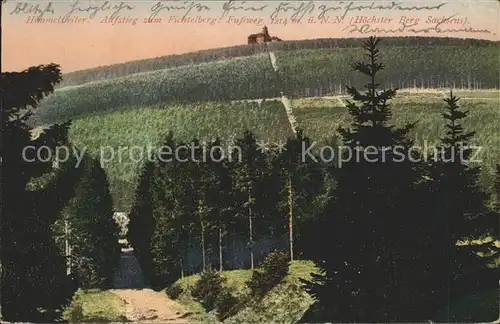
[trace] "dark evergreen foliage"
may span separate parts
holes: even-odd
[[[2,107],[1,114],[3,140],[0,149],[2,176],[2,190],[1,248],[2,262],[2,280],[1,284],[2,296],[2,318],[7,321],[48,322],[56,320],[61,309],[71,298],[72,292],[70,278],[65,275],[65,263],[52,237],[51,226],[74,193],[73,187],[79,176],[79,172],[70,162],[55,171],[49,158],[47,163],[37,159],[34,152],[43,145],[53,151],[56,146],[66,144],[69,123],[52,126],[36,139],[31,138],[31,129],[26,122],[40,101],[54,91],[54,87],[61,79],[61,72],[58,65],[50,64],[30,68],[21,72],[2,73],[1,78]],[[23,149],[33,145],[34,151],[28,151],[23,159]],[[41,158],[48,158],[47,153]]]
[[[166,293],[169,297],[173,299],[177,299],[183,292],[183,288],[178,284],[176,283],[170,286],[166,289]]]
[[[236,217],[241,218],[246,220],[248,225],[247,229],[248,245],[250,256],[250,268],[253,269],[254,265],[254,244],[256,237],[256,233],[263,233],[257,230],[258,224],[263,224],[262,220],[272,205],[262,204],[263,200],[266,190],[264,181],[266,172],[269,172],[269,161],[264,153],[259,146],[255,137],[252,133],[247,131],[242,138],[237,140],[235,145],[241,150],[241,155],[237,157],[235,152],[234,157],[236,161],[233,168],[234,172],[233,181],[234,194],[236,201]]]
[[[349,86],[348,93],[357,104],[349,101],[347,106],[354,121],[351,129],[339,129],[343,139],[343,144],[347,149],[342,153],[344,162],[332,171],[335,183],[334,197],[321,220],[316,227],[316,241],[310,243],[316,250],[316,261],[324,275],[315,275],[313,281],[307,283],[308,291],[319,300],[317,307],[321,309],[313,321],[391,321],[417,319],[420,314],[409,315],[411,307],[415,309],[410,297],[412,260],[418,251],[419,238],[417,233],[418,215],[414,214],[415,206],[415,184],[418,179],[417,166],[400,156],[407,157],[412,142],[407,135],[413,124],[399,130],[387,124],[390,117],[389,100],[394,97],[397,89],[380,91],[376,82],[376,74],[385,67],[379,61],[378,39],[370,38],[364,45],[369,63],[357,62],[353,64],[353,69],[366,75],[369,80],[364,94]]]
[[[259,267],[259,270],[254,270],[251,279],[246,284],[250,290],[251,296],[259,298],[263,297],[264,295],[283,280],[288,273],[289,269],[289,254],[288,254],[276,249],[269,252],[265,257]]]
[[[200,278],[192,289],[191,295],[203,305],[204,309],[208,312],[214,309],[216,305],[216,302],[220,295],[223,289],[224,278],[222,277],[220,273],[212,269],[210,269],[202,273]]]
[[[283,146],[280,154],[264,151],[254,134],[248,131],[236,142],[232,157],[218,149],[220,139],[201,144],[197,138],[190,143],[177,142],[171,133],[164,139],[166,150],[157,152],[144,167],[136,192],[127,237],[134,249],[148,285],[161,289],[184,275],[203,272],[190,294],[209,311],[216,310],[219,320],[224,320],[247,304],[226,287],[222,274],[211,269],[252,268],[266,255],[247,283],[253,297],[261,298],[287,276],[290,260],[305,256],[315,260],[322,273],[305,282],[306,291],[318,301],[304,320],[319,322],[411,322],[432,320],[438,310],[447,309],[447,320],[452,321],[450,306],[453,299],[498,286],[500,249],[491,242],[499,239],[500,201],[500,164],[491,203],[477,184],[479,167],[468,161],[473,152],[468,145],[475,133],[463,129],[462,122],[468,115],[458,107],[458,99],[450,92],[444,116],[446,131],[433,159],[422,161],[429,153],[419,154],[411,150],[413,142],[408,135],[414,124],[398,129],[390,125],[391,111],[389,104],[398,89],[378,90],[377,75],[384,67],[380,60],[379,39],[371,37],[363,43],[369,62],[356,62],[351,67],[369,79],[364,93],[348,85],[347,90],[353,101],[346,105],[354,121],[349,129],[339,129],[345,149],[340,159],[327,163],[302,155],[312,141],[300,131]],[[77,288],[110,288],[120,252],[118,225],[114,222],[112,203],[106,176],[98,161],[88,155],[77,169],[74,158],[54,168],[51,162],[23,159],[23,149],[31,145],[36,149],[44,145],[53,151],[56,146],[66,144],[69,123],[52,126],[36,139],[32,138],[27,120],[40,101],[52,92],[61,78],[59,66],[51,64],[16,73],[2,73],[2,136],[8,139],[0,146],[1,180],[1,310],[4,321],[52,322]],[[389,46],[406,42],[415,42],[478,46],[489,46],[487,42],[409,38],[385,43]],[[90,73],[77,72],[72,82],[126,74],[131,71],[102,68]],[[70,264],[73,274],[68,277],[59,239],[67,239],[71,246]],[[351,46],[350,40],[303,42],[303,46]],[[175,283],[166,292],[173,299],[184,291]],[[283,42],[272,46],[285,49],[293,43]],[[167,60],[150,64],[183,64]],[[212,52],[214,57],[194,58],[212,60],[223,54]],[[242,55],[235,49],[230,55]]]
[[[450,96],[444,100],[447,105],[443,117],[446,122],[446,132],[438,149],[439,154],[431,165],[430,170],[430,194],[428,199],[432,206],[431,213],[433,217],[440,221],[434,222],[432,244],[433,269],[432,274],[433,283],[437,288],[439,282],[446,283],[435,290],[436,296],[440,294],[442,298],[436,298],[436,304],[440,304],[445,307],[449,307],[449,295],[458,296],[469,294],[484,289],[490,289],[497,285],[499,271],[487,267],[491,257],[495,257],[494,248],[488,240],[478,244],[470,244],[475,240],[481,240],[488,236],[497,238],[498,228],[498,215],[491,214],[487,207],[487,195],[479,188],[478,181],[479,167],[470,162],[474,150],[470,146],[470,140],[476,132],[468,132],[463,128],[462,122],[469,112],[460,110],[458,104],[459,99],[450,92]],[[448,320],[450,315],[448,310]]]
[[[119,228],[113,217],[113,212],[112,202],[106,175],[99,162],[89,156],[85,156],[79,168],[83,168],[83,174],[75,190],[75,196],[66,208],[60,222],[67,222],[69,229],[69,234],[67,238],[71,247],[71,254],[70,259],[71,267],[83,289],[107,289],[112,287],[113,278],[119,261],[121,250],[119,243]]]
[[[215,303],[215,305],[217,312],[217,317],[219,321],[223,321],[227,318],[235,314],[239,310],[238,306],[240,305],[240,299],[233,294],[228,287],[223,287],[223,288]]]
[[[135,195],[134,204],[129,216],[129,222],[127,235],[127,239],[132,247],[141,267],[142,274],[147,285],[151,285],[152,275],[152,270],[151,257],[150,242],[155,225],[152,212],[152,199],[151,186],[154,174],[154,163],[148,161],[143,168],[138,184]]]
[[[305,223],[314,221],[317,217],[321,209],[324,190],[324,181],[323,166],[316,156],[311,157],[307,155],[303,154],[314,143],[311,139],[304,135],[302,130],[298,129],[295,137],[289,138],[283,148],[283,150],[274,160],[275,181],[278,181],[279,188],[278,189],[280,195],[279,199],[277,215],[286,215],[285,218],[277,218],[282,221],[274,226],[276,228],[281,225],[285,224],[285,233],[289,233],[289,247],[291,260],[297,257],[297,244],[299,247],[304,245],[300,239],[300,235]]]

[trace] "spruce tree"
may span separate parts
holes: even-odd
[[[414,186],[418,176],[414,165],[407,159],[412,142],[407,135],[413,126],[411,123],[400,129],[388,125],[391,115],[388,101],[394,97],[397,89],[379,90],[376,81],[377,73],[385,67],[379,60],[378,39],[371,36],[364,44],[369,63],[359,62],[353,64],[353,69],[366,75],[369,79],[365,94],[352,87],[346,87],[351,98],[360,104],[348,101],[347,108],[354,121],[350,129],[339,129],[345,149],[342,153],[344,163],[334,170],[335,184],[334,200],[326,210],[317,233],[317,263],[324,275],[314,275],[314,280],[306,283],[308,292],[317,299],[317,317],[313,321],[363,322],[408,320],[404,313],[412,305],[404,295],[410,282],[404,276],[409,267],[406,265],[416,251],[414,244],[419,241],[412,227],[417,215],[412,215]]]
[[[146,285],[150,286],[152,278],[152,261],[150,247],[150,242],[154,228],[154,224],[152,208],[152,183],[156,165],[153,159],[149,159],[145,163],[140,174],[133,204],[129,217],[129,221],[127,235],[127,239],[134,250],[134,253],[138,260]]]
[[[251,132],[246,131],[241,139],[236,140],[236,147],[241,149],[241,160],[237,149],[233,153],[233,161],[235,161],[233,170],[234,174],[233,181],[233,186],[235,190],[236,205],[238,210],[237,214],[243,216],[247,221],[248,244],[250,255],[250,268],[254,269],[254,246],[255,234],[254,230],[256,220],[262,221],[258,217],[263,215],[257,212],[262,211],[263,207],[261,204],[259,207],[258,193],[262,185],[265,172],[267,165],[265,154],[260,150],[255,137]]]
[[[1,308],[3,321],[54,321],[58,315],[55,313],[70,296],[65,296],[67,280],[64,271],[65,266],[63,257],[59,254],[52,236],[51,226],[73,194],[73,187],[79,172],[72,167],[53,170],[52,161],[43,162],[35,156],[35,151],[43,145],[53,150],[57,145],[67,145],[67,131],[70,124],[53,125],[36,139],[31,138],[32,128],[26,123],[42,99],[54,91],[54,87],[61,79],[60,67],[54,63],[30,68],[21,72],[1,73],[2,108],[1,112],[2,136],[10,140],[1,143],[0,151],[2,171],[2,187],[10,190],[2,190],[1,246],[2,250],[2,280],[1,287],[2,293]],[[33,152],[27,151],[26,160],[23,156],[23,150],[30,146],[34,146]]]
[[[189,148],[191,152],[190,156],[184,166],[187,168],[187,175],[185,185],[187,196],[192,200],[187,204],[194,207],[191,211],[194,221],[193,225],[197,234],[196,236],[199,240],[199,249],[201,253],[201,270],[204,272],[207,268],[208,263],[207,256],[207,238],[210,228],[210,215],[213,209],[209,201],[209,194],[213,179],[211,172],[206,161],[206,156],[204,156],[205,144],[200,142],[198,139],[194,139],[190,144]]]
[[[151,272],[153,287],[165,286],[184,274],[184,265],[188,264],[187,255],[193,226],[194,208],[190,192],[191,181],[187,162],[180,162],[190,156],[185,151],[179,150],[175,157],[171,155],[184,143],[175,143],[171,132],[165,141],[164,148],[158,154],[158,159],[156,168],[150,184],[153,226],[150,241],[149,240],[151,254],[152,268]]]
[[[436,301],[448,309],[448,320],[454,320],[450,317],[450,297],[455,297],[489,287],[496,282],[498,273],[487,269],[487,258],[480,258],[477,251],[487,255],[491,255],[491,246],[489,242],[478,245],[471,243],[475,240],[480,240],[492,235],[497,231],[496,227],[498,223],[487,210],[486,205],[487,196],[479,187],[478,182],[479,166],[469,162],[473,150],[470,146],[470,141],[476,132],[466,132],[462,125],[463,119],[467,117],[468,112],[460,110],[458,103],[459,99],[450,92],[450,96],[444,100],[447,105],[443,117],[446,121],[446,132],[438,148],[438,154],[431,166],[431,192],[434,205],[433,216],[440,220],[435,226],[436,231],[433,239],[435,255],[434,268],[434,278],[436,287],[440,287],[440,281],[442,289],[436,289],[436,296],[443,296]]]
[[[115,271],[117,267],[121,251],[119,243],[119,228],[113,217],[114,214],[109,186],[105,172],[101,167],[99,161],[85,155],[80,168],[83,168],[83,174],[75,190],[75,196],[71,201],[64,214],[64,220],[69,224],[69,233],[68,237],[71,247],[71,262],[72,268],[82,288],[87,289],[104,289],[111,288]]]
[[[303,134],[302,130],[297,130],[296,136],[288,139],[281,154],[278,155],[275,162],[281,181],[281,198],[280,205],[282,214],[286,215],[288,226],[290,259],[293,261],[297,251],[294,250],[295,242],[300,232],[300,225],[315,217],[313,204],[318,203],[315,199],[322,191],[323,176],[321,171],[322,165],[320,161],[315,161],[307,157],[303,160],[303,148],[308,148],[313,142]],[[299,229],[294,232],[294,228]]]
[[[206,163],[207,172],[209,172],[207,191],[207,203],[211,208],[209,219],[216,233],[218,250],[218,257],[219,271],[222,271],[224,266],[224,249],[226,236],[233,222],[232,215],[235,211],[233,199],[232,189],[231,167],[227,156],[224,156],[229,152],[225,152],[221,147],[221,140],[217,138],[207,146],[206,151],[207,156]]]

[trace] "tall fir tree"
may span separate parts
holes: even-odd
[[[236,141],[236,147],[232,159],[236,159],[233,170],[234,174],[233,181],[238,214],[247,220],[248,228],[248,245],[250,256],[250,268],[254,269],[254,252],[255,234],[254,230],[256,221],[261,221],[262,214],[260,212],[263,208],[259,206],[258,193],[262,187],[263,177],[267,168],[267,162],[266,157],[257,143],[256,136],[247,130],[242,137]]]
[[[83,170],[83,174],[75,190],[75,196],[64,211],[62,221],[67,223],[69,228],[68,240],[71,247],[70,263],[79,283],[83,289],[108,289],[112,287],[113,277],[117,268],[121,250],[118,242],[119,236],[119,228],[113,217],[114,213],[109,186],[105,172],[98,161],[89,156],[84,156],[80,166]]]
[[[413,256],[415,243],[418,239],[413,230],[413,223],[417,215],[412,215],[414,187],[418,177],[415,166],[407,159],[412,142],[407,135],[413,126],[409,124],[400,130],[388,125],[391,115],[388,101],[394,97],[397,89],[377,90],[376,75],[385,67],[379,60],[378,38],[370,37],[364,44],[369,63],[358,62],[353,65],[353,69],[366,75],[369,79],[365,94],[352,87],[347,87],[348,94],[360,105],[348,101],[347,108],[354,121],[350,129],[339,129],[345,149],[342,153],[343,162],[334,172],[336,183],[334,200],[327,209],[321,224],[317,229],[318,239],[316,261],[324,275],[315,275],[313,281],[306,282],[307,291],[318,300],[314,321],[368,322],[379,321],[385,322],[402,320],[410,304],[405,296],[409,282],[404,276],[409,267],[405,265]]]
[[[443,117],[446,122],[446,134],[442,139],[437,151],[438,153],[431,166],[431,200],[434,206],[433,216],[440,221],[434,226],[433,250],[435,259],[433,263],[434,268],[433,275],[435,289],[436,303],[447,309],[448,320],[452,320],[450,316],[450,305],[453,297],[469,294],[480,289],[484,289],[496,283],[498,272],[487,268],[488,258],[481,258],[477,252],[491,256],[491,247],[490,243],[472,244],[473,240],[480,240],[490,235],[494,235],[496,225],[495,216],[488,212],[486,205],[487,196],[478,185],[479,167],[470,161],[473,151],[470,142],[476,132],[466,132],[462,125],[464,119],[468,115],[467,111],[460,110],[458,103],[459,99],[450,92],[450,96],[444,100],[447,105]]]
[[[45,130],[43,134],[35,139],[31,137],[32,128],[28,126],[27,121],[42,99],[54,91],[54,87],[61,79],[60,67],[54,63],[30,68],[21,72],[1,73],[2,108],[1,112],[2,136],[9,139],[7,143],[2,141],[0,149],[2,172],[2,187],[10,190],[2,190],[2,217],[1,230],[2,280],[1,284],[2,296],[2,319],[9,321],[54,321],[57,317],[56,310],[61,308],[70,295],[65,297],[67,278],[64,272],[65,266],[63,257],[59,254],[52,236],[51,226],[74,192],[72,187],[78,178],[78,171],[72,166],[54,170],[48,151],[39,160],[35,153],[42,145],[53,151],[56,146],[67,144],[67,132],[70,124],[54,125]],[[32,147],[33,151],[26,150]]]
[[[217,138],[206,146],[206,167],[209,174],[206,198],[207,203],[210,207],[210,213],[209,220],[215,230],[216,239],[216,243],[218,247],[218,268],[221,272],[224,267],[224,247],[226,244],[226,238],[228,231],[233,223],[232,214],[235,210],[233,201],[231,169],[227,154],[221,146],[221,140]]]
[[[281,214],[286,215],[289,240],[289,249],[291,262],[297,254],[296,247],[296,243],[300,229],[300,225],[316,217],[314,205],[318,203],[316,197],[322,193],[323,185],[322,163],[309,157],[304,155],[303,152],[312,145],[312,141],[304,135],[302,130],[298,129],[295,137],[289,138],[276,159],[275,165],[280,177],[281,193],[280,208]]]
[[[184,275],[184,265],[190,263],[187,259],[187,252],[193,227],[194,208],[190,188],[191,184],[190,171],[187,165],[189,154],[183,150],[177,150],[182,146],[186,146],[182,143],[175,143],[172,132],[165,141],[164,148],[158,154],[157,169],[151,183],[152,201],[151,201],[154,224],[150,245],[152,262],[153,287],[161,287]],[[173,157],[172,152],[178,152]]]
[[[142,274],[146,285],[150,286],[152,282],[152,260],[150,247],[150,243],[153,233],[155,224],[154,224],[152,208],[152,184],[156,167],[156,163],[152,159],[148,159],[145,163],[140,174],[138,184],[135,193],[133,205],[129,215],[129,221],[127,235],[127,239],[134,250],[134,253],[138,260],[140,265]]]

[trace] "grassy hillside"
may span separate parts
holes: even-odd
[[[113,79],[123,77],[131,74],[172,68],[184,65],[196,64],[215,61],[237,57],[249,56],[265,52],[267,52],[267,46],[261,44],[249,45],[245,44],[236,46],[198,51],[184,54],[176,54],[147,59],[133,61],[88,69],[65,74],[62,82],[59,87],[73,86],[96,81]],[[463,39],[443,37],[387,37],[381,46],[417,46],[421,47],[430,46],[463,46],[486,47],[499,44],[491,41],[472,39]],[[316,39],[276,42],[268,44],[273,51],[293,51],[303,49],[342,48],[359,47],[363,38],[327,38],[325,39]]]
[[[234,316],[229,318],[223,322],[228,323],[295,323],[301,318],[313,302],[313,299],[301,288],[299,278],[306,279],[310,279],[310,273],[318,273],[312,261],[295,261],[290,264],[289,274],[280,285],[273,288],[261,301],[251,304],[244,308]],[[190,287],[194,286],[200,275],[192,275],[179,280],[175,283],[182,287],[183,292],[179,297],[178,301],[185,305],[188,309],[197,314],[199,321],[216,323],[217,321],[215,314],[205,312],[200,304],[192,299],[190,292]],[[248,293],[248,289],[244,283],[251,278],[252,270],[234,270],[222,272],[227,281],[225,285],[232,289],[236,295],[241,297]]]
[[[82,291],[84,290],[78,290],[73,297],[72,303],[67,307],[63,313],[63,319],[70,323],[93,322],[121,322],[126,321],[125,312],[125,304],[119,297],[108,291],[92,290]]]
[[[42,102],[37,112],[37,118],[44,124],[76,118],[92,114],[115,111],[131,105],[148,106],[157,104],[178,103],[217,100],[217,101],[250,98],[276,97],[278,93],[276,86],[276,75],[272,69],[269,57],[265,55],[237,59],[189,66],[138,74],[114,80],[89,83],[81,86],[69,87],[58,90]]]
[[[237,104],[205,102],[182,105],[158,105],[138,107],[134,106],[125,107],[119,111],[111,114],[98,114],[73,121],[69,136],[72,143],[77,147],[84,148],[94,156],[99,157],[103,152],[104,167],[107,173],[116,208],[121,211],[127,210],[131,203],[139,170],[143,162],[147,157],[145,153],[141,158],[141,152],[146,152],[147,146],[158,147],[168,132],[173,131],[175,138],[184,141],[190,141],[195,138],[208,139],[219,137],[226,143],[241,135],[248,129],[254,131],[260,138],[272,141],[277,141],[293,135],[284,110],[282,104],[277,102],[268,102],[259,107],[257,103],[245,103]],[[121,155],[118,151],[122,148]],[[130,149],[135,146],[139,148]]]

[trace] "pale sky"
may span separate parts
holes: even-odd
[[[88,19],[90,12],[75,10],[73,17],[87,18],[86,22],[77,24],[63,23],[27,23],[28,17],[37,13],[28,13],[30,7],[18,8],[19,13],[11,14],[21,2],[8,0],[2,9],[2,65],[4,71],[21,70],[33,65],[52,63],[60,64],[65,73],[82,69],[134,60],[188,52],[205,49],[246,44],[248,35],[260,31],[263,25],[252,23],[238,25],[227,22],[230,16],[263,18],[271,34],[287,40],[339,37],[365,37],[372,34],[351,33],[341,30],[347,27],[359,16],[394,19],[390,22],[369,24],[373,28],[392,29],[401,27],[401,17],[421,19],[413,28],[423,30],[437,25],[426,21],[431,16],[439,20],[453,15],[454,24],[440,24],[441,29],[459,29],[490,30],[485,32],[412,33],[391,33],[379,36],[415,35],[420,36],[464,37],[499,40],[500,1],[496,0],[474,0],[449,3],[398,0],[399,8],[350,10],[346,15],[343,24],[308,23],[307,17],[316,17],[327,8],[334,6],[340,7],[327,13],[332,16],[343,15],[351,1],[303,1],[303,9],[313,9],[305,14],[301,24],[271,24],[270,15],[281,5],[280,1],[233,1],[233,7],[267,7],[259,12],[246,11],[230,12],[216,24],[192,23],[176,24],[167,22],[170,16],[182,16],[186,10],[170,11],[165,9],[156,16],[162,18],[162,24],[143,24],[144,18],[149,17],[158,1],[109,1],[112,6],[129,6],[134,8],[121,10],[118,15],[124,17],[138,18],[139,22],[135,25],[120,23],[114,25],[102,23],[103,18],[112,14],[116,9],[98,12],[92,20]],[[70,12],[72,7],[84,10],[90,6],[99,7],[105,1],[85,0],[70,0],[54,2],[40,0],[27,3],[31,5],[39,4],[39,9],[50,9],[42,18],[57,18]],[[211,9],[198,12],[194,8],[187,17],[221,17],[225,1],[161,1],[162,6],[198,4]],[[414,6],[436,7],[441,4],[440,9],[416,10],[400,10]],[[349,8],[372,5],[372,1],[354,1]],[[279,17],[291,17],[293,10],[279,13]],[[374,5],[391,6],[391,1],[378,1]],[[299,7],[301,1],[289,1],[289,6]],[[357,23],[358,28],[363,23]]]

